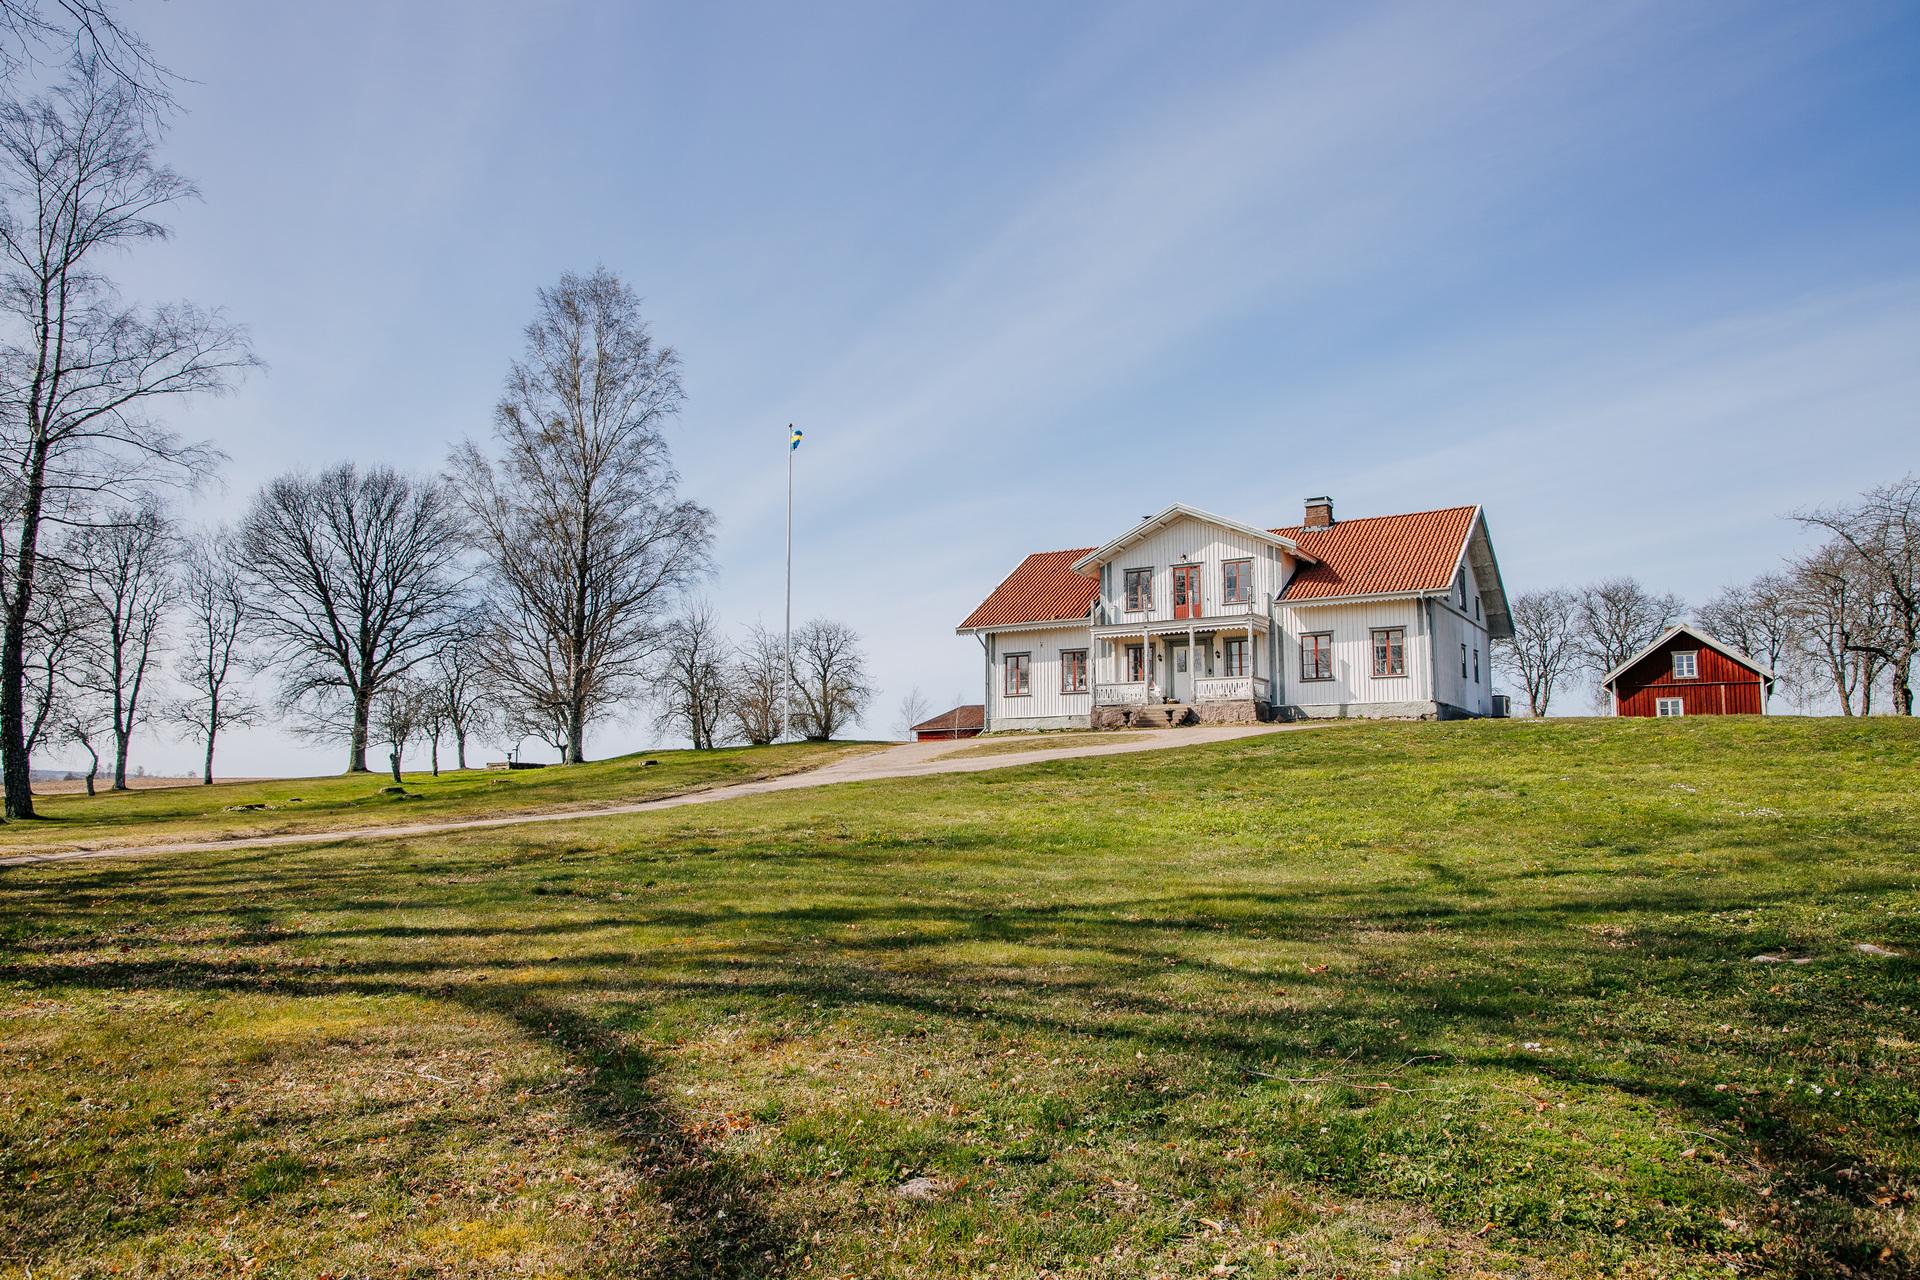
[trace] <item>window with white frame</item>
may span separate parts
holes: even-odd
[[[1070,693],[1086,692],[1088,688],[1088,651],[1084,649],[1069,649],[1061,651],[1060,660],[1063,692]]]
[[[1008,653],[1004,659],[1004,677],[1003,692],[1005,696],[1013,697],[1030,695],[1030,653]]]
[[[1124,575],[1125,591],[1125,609],[1130,612],[1142,612],[1151,610],[1151,588],[1152,570],[1145,568],[1126,570]]]
[[[1684,704],[1682,699],[1677,697],[1662,697],[1655,700],[1655,716],[1660,717],[1680,717],[1684,715]]]
[[[1698,651],[1673,651],[1672,656],[1672,676],[1677,679],[1693,679],[1698,677]]]

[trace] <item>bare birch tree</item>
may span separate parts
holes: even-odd
[[[1867,490],[1855,504],[1797,512],[1794,518],[1806,526],[1823,529],[1845,544],[1859,559],[1871,589],[1885,611],[1886,625],[1879,636],[1857,643],[1870,649],[1890,673],[1895,714],[1910,716],[1914,713],[1913,679],[1916,659],[1920,657],[1920,474],[1910,474],[1903,479]]]
[[[559,707],[566,718],[565,760],[584,761],[587,727],[597,716],[638,693],[661,640],[661,628],[674,601],[708,570],[714,518],[708,509],[681,498],[664,430],[684,402],[677,353],[654,342],[632,289],[603,268],[586,277],[570,274],[539,294],[537,315],[526,331],[526,354],[514,364],[495,415],[492,457],[471,441],[455,450],[448,469],[478,531],[476,542],[486,561],[492,623],[486,634],[485,657],[494,681],[520,701],[536,708]]]
[[[170,521],[156,506],[107,513],[101,522],[82,529],[75,541],[75,592],[82,625],[74,682],[94,695],[107,712],[112,739],[112,790],[127,790],[127,762],[133,736],[150,709],[145,696],[163,647],[163,627],[177,587],[171,571],[178,543]]]
[[[745,642],[737,647],[731,683],[733,694],[729,709],[737,737],[753,745],[762,746],[780,740],[786,732],[786,709],[783,704],[787,689],[783,676],[784,653],[781,636],[756,623],[748,628]]]
[[[857,723],[873,695],[858,634],[841,622],[815,618],[793,632],[793,686],[795,727],[809,740],[826,741]]]
[[[1811,553],[1789,562],[1790,606],[1799,629],[1798,642],[1802,660],[1812,673],[1817,671],[1833,692],[1841,715],[1871,714],[1873,688],[1879,676],[1880,633],[1886,628],[1883,611],[1870,583],[1870,573],[1850,547],[1836,539]]]
[[[216,741],[225,730],[255,724],[261,710],[243,685],[246,637],[252,622],[252,606],[230,533],[204,532],[185,547],[177,591],[180,619],[179,655],[174,672],[186,694],[168,703],[164,717],[204,745],[202,783],[213,784]]]
[[[209,470],[217,453],[183,441],[152,416],[160,404],[193,394],[219,392],[252,361],[245,335],[220,315],[180,303],[146,310],[125,305],[99,267],[99,258],[166,236],[162,213],[195,193],[189,183],[154,160],[155,131],[134,90],[94,61],[84,61],[69,80],[47,95],[0,104],[0,438],[0,741],[0,772],[8,817],[33,817],[25,718],[25,653],[46,529],[85,521],[88,506],[132,499],[158,481],[191,481]]]
[[[11,80],[25,70],[56,61],[72,65],[95,64],[143,108],[156,110],[171,106],[174,75],[158,62],[146,42],[117,16],[120,5],[101,0],[0,0],[0,80]]]
[[[928,701],[918,686],[913,686],[901,700],[896,716],[895,736],[904,740],[912,740],[914,727],[927,719],[931,711]]]
[[[370,709],[370,725],[377,740],[386,747],[388,768],[394,783],[401,785],[403,760],[406,747],[420,735],[428,705],[432,700],[431,692],[410,676],[403,675],[386,680],[381,684]]]
[[[470,738],[487,730],[495,718],[491,713],[492,692],[485,681],[478,653],[478,638],[472,620],[462,620],[428,665],[422,677],[433,688],[456,751],[456,768],[468,769],[467,750]]]
[[[695,600],[665,628],[661,645],[661,659],[653,681],[659,704],[657,727],[664,732],[684,733],[695,750],[708,750],[731,737],[734,724],[729,710],[733,694],[731,680],[736,663],[714,610],[707,601]]]
[[[1654,593],[1630,576],[1603,579],[1579,590],[1577,641],[1582,665],[1597,680],[1650,644],[1679,619],[1685,608],[1682,598],[1671,593]]]
[[[281,674],[282,703],[316,733],[347,738],[347,772],[366,772],[370,709],[384,686],[430,659],[448,642],[459,622],[462,586],[458,562],[461,533],[452,501],[440,482],[413,478],[387,467],[361,468],[349,462],[315,475],[294,472],[271,481],[257,496],[239,528],[240,552],[257,612],[259,632]]]
[[[1581,664],[1579,641],[1581,606],[1579,594],[1565,589],[1554,588],[1520,593],[1509,602],[1514,635],[1508,640],[1495,643],[1495,662],[1524,687],[1531,716],[1544,717],[1561,682]]]
[[[1786,575],[1764,573],[1747,583],[1723,589],[1698,610],[1698,621],[1705,630],[1772,669],[1780,686],[1791,687],[1797,683],[1798,639],[1801,625],[1793,605],[1793,588]],[[1770,700],[1773,690],[1769,685],[1766,695]]]

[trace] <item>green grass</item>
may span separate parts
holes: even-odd
[[[1144,738],[1146,734],[1103,731],[1096,733],[1078,733],[1058,734],[1044,733],[998,736],[942,754],[942,758],[957,758],[1011,754],[1057,749],[1092,746],[1101,746],[1134,741]]]
[[[1197,748],[780,794],[645,815],[411,841],[32,867],[0,873],[0,1274],[38,1276],[1160,1276],[1899,1277],[1920,1274],[1920,731],[1903,722],[1707,721],[1339,725]],[[925,1202],[893,1194],[921,1174],[937,1181]]]
[[[36,796],[39,820],[0,825],[0,854],[177,841],[194,841],[528,813],[634,802],[815,767],[853,752],[873,749],[873,744],[833,743],[743,747],[704,752],[681,750],[645,752],[582,765],[513,771],[476,769],[405,773],[398,791],[387,773],[251,781],[111,792]]]

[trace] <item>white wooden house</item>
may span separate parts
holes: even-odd
[[[1354,716],[1443,718],[1492,714],[1490,643],[1512,635],[1506,599],[1482,510],[1477,506],[1335,521],[1330,499],[1309,499],[1301,525],[1264,529],[1175,503],[1100,546],[1030,554],[957,629],[978,638],[984,651],[986,730],[1115,726],[1128,723]]]

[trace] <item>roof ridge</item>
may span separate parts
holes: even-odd
[[[1483,504],[1475,503],[1461,503],[1446,506],[1405,512],[1376,515],[1343,517],[1335,521],[1332,525],[1309,528],[1301,524],[1278,526],[1274,529],[1304,530],[1310,532],[1321,532],[1344,525],[1370,521],[1398,519],[1443,514],[1477,509]]]

